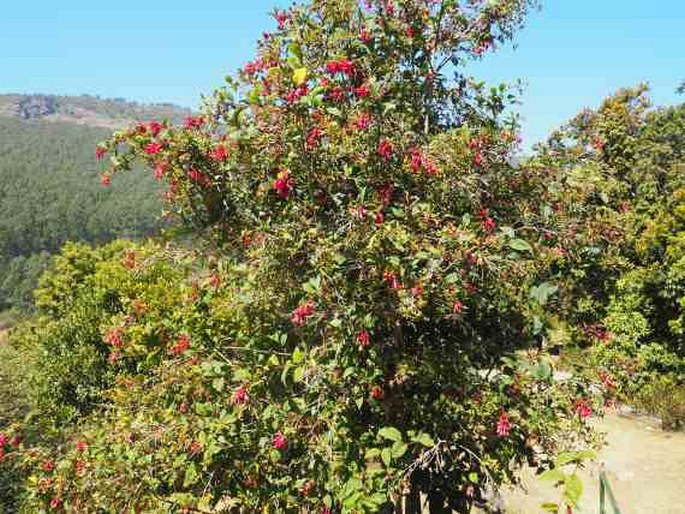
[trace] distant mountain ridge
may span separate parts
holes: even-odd
[[[50,122],[64,122],[114,130],[128,125],[138,120],[161,119],[168,119],[172,121],[178,121],[191,114],[193,110],[168,103],[148,104],[139,103],[119,98],[113,99],[105,99],[98,96],[87,95],[75,96],[65,96],[45,94],[0,94],[0,116],[18,118],[24,120],[42,120]]]

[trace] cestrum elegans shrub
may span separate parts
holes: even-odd
[[[104,181],[142,161],[167,185],[168,207],[193,230],[197,250],[183,257],[163,254],[138,262],[133,251],[117,265],[141,274],[157,259],[181,259],[190,270],[185,281],[169,281],[167,294],[147,295],[146,288],[122,290],[122,311],[100,328],[111,349],[110,363],[119,373],[105,412],[84,421],[78,437],[88,446],[67,445],[45,477],[50,483],[39,496],[48,506],[150,511],[189,508],[212,513],[240,506],[246,512],[380,512],[404,493],[428,493],[435,508],[444,504],[463,512],[513,475],[520,464],[548,467],[553,453],[582,432],[591,409],[581,383],[555,383],[544,351],[547,317],[561,291],[550,283],[556,263],[573,258],[577,228],[569,228],[561,201],[568,192],[563,177],[553,170],[512,166],[512,154],[517,147],[516,124],[502,115],[513,98],[505,87],[490,89],[462,74],[463,66],[511,38],[531,5],[526,1],[321,0],[275,13],[278,29],[260,39],[257,57],[208,100],[204,113],[179,126],[145,121],[98,147],[98,157],[110,163]]]

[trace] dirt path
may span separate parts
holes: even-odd
[[[623,514],[685,514],[685,433],[670,433],[661,431],[657,422],[650,419],[612,413],[597,422],[597,428],[607,434],[607,446],[599,452],[597,465],[593,465],[583,472],[583,481],[586,489],[581,503],[582,513],[595,514],[599,512],[599,490],[598,481],[600,465],[603,464],[620,508]],[[542,483],[530,474],[524,474],[524,483],[528,491],[517,490],[508,494],[508,512],[515,514],[536,514],[543,511],[539,507],[542,502],[555,500],[559,497],[549,485]],[[608,513],[613,511],[608,506]]]

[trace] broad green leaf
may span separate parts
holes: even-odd
[[[528,252],[532,253],[533,249],[531,245],[526,241],[522,239],[513,239],[509,241],[508,246],[513,249],[520,252]]]
[[[556,483],[560,482],[564,482],[565,478],[565,474],[558,468],[554,468],[546,471],[539,475],[539,480],[550,481]]]
[[[392,453],[392,457],[395,459],[399,459],[400,458],[406,453],[408,446],[407,444],[399,441],[396,441],[393,445],[391,449]]]
[[[431,448],[431,447],[435,446],[435,444],[433,440],[428,434],[422,433],[414,437],[412,441],[422,444],[423,446]]]
[[[583,485],[581,480],[578,475],[575,473],[566,477],[564,495],[573,505],[573,506],[577,508],[581,497],[583,492]]]
[[[390,466],[392,459],[392,453],[390,448],[384,448],[381,452],[381,459],[387,468],[388,467]]]
[[[383,438],[393,441],[397,442],[398,441],[402,441],[402,436],[401,432],[397,429],[393,427],[384,427],[379,430],[378,435]]]

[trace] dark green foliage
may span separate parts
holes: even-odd
[[[150,176],[124,177],[108,188],[103,187],[98,180],[98,165],[94,156],[94,148],[98,141],[109,134],[109,130],[67,123],[57,123],[42,121],[25,121],[9,117],[0,117],[0,251],[0,308],[27,306],[37,277],[45,267],[47,255],[55,252],[67,241],[83,241],[102,243],[118,237],[133,238],[153,233],[159,226],[157,221],[161,206],[159,188]]]

